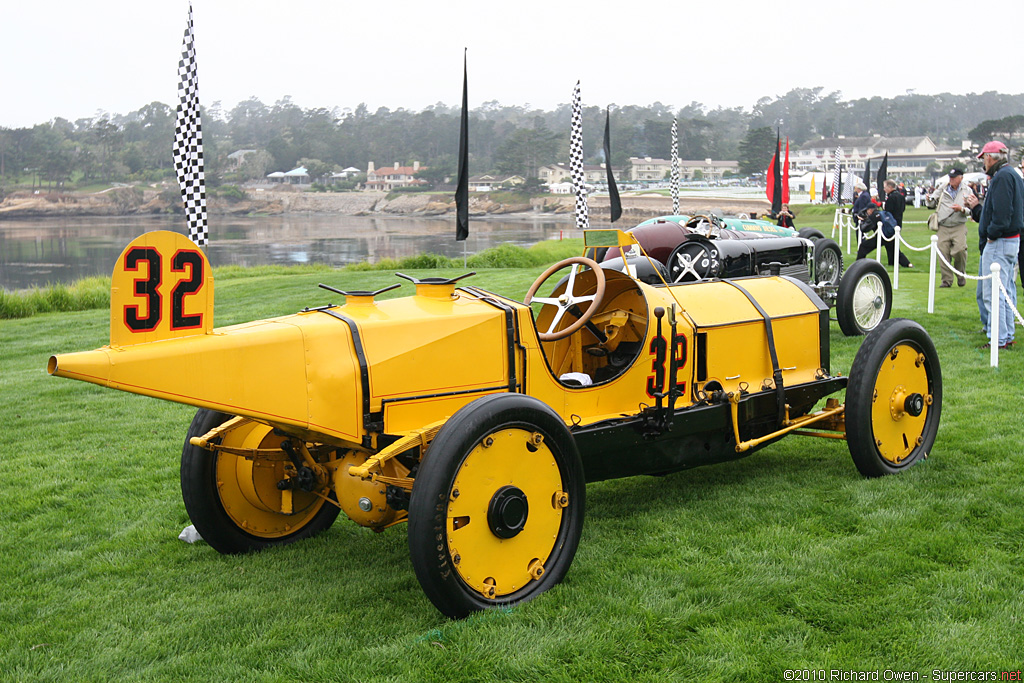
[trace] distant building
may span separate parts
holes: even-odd
[[[330,178],[332,183],[353,178],[361,174],[363,172],[359,169],[354,167],[348,167],[339,172],[335,172],[331,173]]]
[[[560,162],[543,166],[538,169],[538,177],[540,181],[550,187],[561,182],[571,179],[571,170],[568,164]],[[602,163],[598,165],[583,165],[585,183],[591,184],[606,183],[607,179],[606,165]],[[617,181],[621,181],[623,177],[623,169],[612,167],[613,175]]]
[[[310,184],[311,180],[306,167],[301,166],[284,173],[285,182],[297,185],[303,185]]]
[[[969,143],[964,142],[960,148],[939,148],[928,136],[888,137],[874,135],[863,137],[852,137],[840,136],[810,141],[790,152],[790,173],[810,171],[827,171],[832,168],[836,147],[842,147],[842,159],[849,164],[849,170],[862,175],[868,160],[872,162],[872,173],[876,172],[884,156],[888,153],[887,174],[892,177],[928,176],[927,167],[933,163],[940,167],[947,166],[958,160],[963,149],[969,148]]]
[[[540,181],[550,187],[571,178],[571,171],[566,163],[558,163],[541,166],[538,170],[538,177]]]
[[[421,168],[419,161],[414,161],[411,167],[400,166],[398,162],[394,162],[393,166],[386,166],[376,170],[374,162],[369,162],[367,173],[367,179],[364,186],[367,190],[391,191],[397,188],[421,185],[427,185],[426,181],[414,177]]]
[[[496,175],[485,174],[483,175],[470,177],[468,180],[468,189],[471,191],[491,191],[496,188],[517,186],[522,184],[526,181],[522,176],[516,175]]]
[[[254,149],[241,149],[232,153],[227,156],[227,160],[229,168],[238,169],[244,162],[245,157],[258,151]]]
[[[275,171],[266,176],[267,180],[272,183],[277,183],[299,185],[306,185],[310,184],[310,178],[306,168],[301,166],[286,172]]]
[[[679,160],[680,181],[700,180],[711,182],[720,181],[726,173],[738,174],[739,170],[738,161],[706,159],[702,160]],[[641,158],[631,156],[630,181],[660,181],[669,177],[671,172],[671,161],[662,159],[647,157]]]
[[[662,159],[649,157],[640,158],[636,157],[630,157],[630,180],[635,182],[638,181],[659,181],[665,179],[671,171],[671,161]]]

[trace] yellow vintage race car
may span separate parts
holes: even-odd
[[[780,275],[653,285],[580,256],[556,263],[537,279],[523,303],[461,282],[465,277],[412,279],[413,295],[377,301],[381,291],[339,291],[346,303],[304,309],[292,315],[222,328],[213,327],[213,279],[205,255],[177,232],[154,232],[139,237],[124,250],[113,273],[110,346],[49,358],[48,373],[199,407],[183,445],[180,483],[188,515],[204,540],[223,554],[249,552],[306,538],[327,529],[342,510],[355,523],[378,531],[406,521],[411,562],[426,595],[445,616],[460,618],[477,610],[529,600],[559,582],[570,568],[583,526],[586,482],[644,474],[660,474],[742,457],[788,434],[846,439],[857,469],[869,477],[899,472],[929,455],[939,426],[942,389],[939,359],[927,332],[911,320],[886,320],[865,338],[848,377],[834,371],[829,360],[829,309],[804,282]],[[587,230],[585,248],[642,249],[633,236],[616,230]],[[569,271],[552,289],[553,275]]]

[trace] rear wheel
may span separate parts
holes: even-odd
[[[846,272],[839,284],[836,303],[836,312],[839,325],[843,333],[847,336],[864,335],[889,318],[892,306],[892,293],[890,279],[884,267],[873,259],[858,259]]]
[[[927,456],[933,446],[940,420],[942,393],[941,369],[934,345],[926,331],[916,322],[903,319],[883,321],[868,335],[854,359],[846,395],[846,433],[849,450],[857,468],[864,476],[875,477],[898,472]]]
[[[230,419],[230,415],[201,408],[194,418],[186,436],[181,463],[181,487],[186,510],[194,526],[206,542],[221,553],[230,554],[247,552],[289,543],[312,536],[330,527],[339,513],[338,507],[312,492],[296,490],[286,492],[278,489],[278,483],[285,478],[287,459],[282,451],[281,457],[263,456],[255,460],[221,451],[212,452],[189,443],[192,437],[201,436]],[[224,434],[222,445],[243,448],[276,449],[285,438],[274,435],[271,427],[257,423],[247,423]],[[290,513],[283,513],[283,496],[291,495]]]
[[[459,410],[444,426],[427,450],[413,489],[409,511],[408,541],[414,570],[428,598],[444,615],[458,619],[481,609],[527,601],[561,581],[573,560],[582,528],[585,490],[582,466],[571,435],[558,415],[538,400],[519,394],[498,394],[479,399]]]

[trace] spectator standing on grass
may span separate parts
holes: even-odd
[[[865,184],[861,182],[857,182],[854,186],[855,194],[851,211],[854,216],[866,209],[871,202],[871,198],[868,192]]]
[[[999,296],[999,330],[995,331],[999,348],[1008,349],[1013,347],[1016,321],[1014,316],[1017,300],[1013,268],[1019,256],[1021,232],[1024,228],[1024,179],[1008,164],[1008,148],[1000,141],[991,141],[984,146],[978,158],[983,159],[986,173],[990,179],[979,222],[979,246],[981,250],[980,277],[989,274],[992,262],[1000,264],[1000,280],[1010,298]],[[990,323],[992,288],[997,285],[988,279],[978,281],[977,298],[984,333],[990,337]]]
[[[966,197],[972,194],[967,184],[963,182],[963,169],[955,168],[949,172],[949,182],[939,193],[937,209],[938,225],[938,248],[943,257],[959,272],[965,272],[967,259],[966,223],[969,210],[966,203]],[[945,262],[940,260],[941,272],[941,287],[951,287],[954,277],[953,271]],[[966,284],[965,277],[957,275],[957,284],[962,287]]]
[[[886,180],[883,185],[885,191],[884,210],[892,215],[898,225],[902,228],[906,204],[905,196],[899,191],[894,181]]]
[[[886,194],[884,205],[884,210],[890,214],[895,222],[902,230],[906,203],[905,196],[899,190],[895,182],[891,180],[886,180],[883,184]],[[904,251],[900,250],[900,263],[901,267],[913,268]],[[894,260],[891,242],[885,241],[886,249],[889,256],[888,261],[889,265],[893,265]],[[885,237],[893,237],[886,233]]]
[[[878,209],[874,204],[870,204],[864,212],[856,217],[860,219],[858,230],[861,234],[861,239],[856,258],[861,259],[875,249],[877,239],[874,235],[875,229],[881,229],[885,238],[892,238],[895,234],[895,228],[898,224],[889,212]],[[891,267],[894,262],[894,242],[883,238],[882,243],[888,255],[888,263]],[[913,267],[902,250],[900,256],[900,263],[902,267],[909,268]]]

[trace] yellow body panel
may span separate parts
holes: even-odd
[[[258,419],[354,442],[361,436],[361,416],[351,409],[360,400],[359,373],[347,326],[325,315],[311,312],[217,329],[212,334],[160,341],[121,348],[103,347],[95,351],[64,355],[51,359],[50,374],[78,379],[117,389]]]
[[[500,352],[506,345],[504,317],[499,310],[456,292],[452,298],[438,299],[419,295],[382,301],[374,305],[343,306],[339,311],[359,325],[370,373],[371,411],[381,410],[381,401],[468,390],[484,386],[507,385],[507,356]]]
[[[762,315],[742,292],[728,282],[706,282],[672,288],[690,320],[694,322],[698,332],[706,335],[706,381],[717,381],[725,391],[738,391],[742,385],[751,392],[759,391],[773,380],[773,369],[768,347],[767,331]],[[786,386],[813,381],[821,364],[820,309],[796,284],[781,277],[744,279],[737,281],[758,303],[771,318],[779,365]]]

